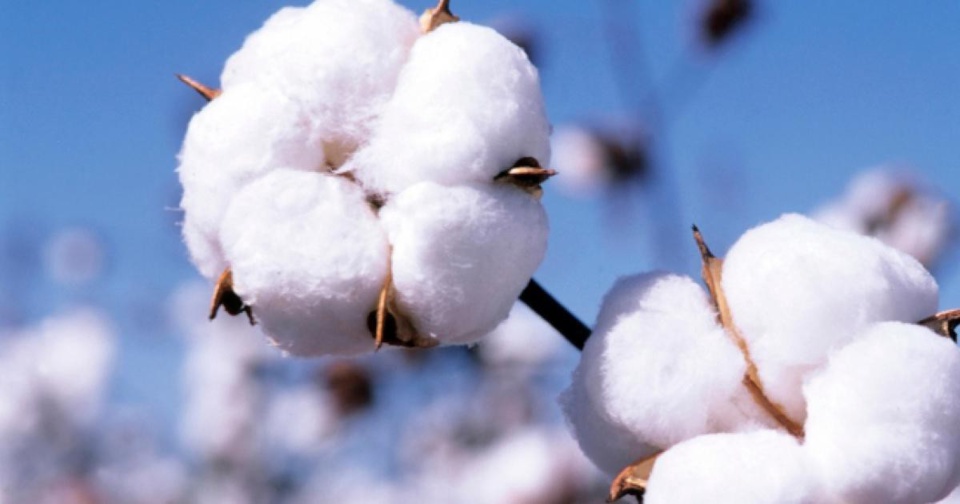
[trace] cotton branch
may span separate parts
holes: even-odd
[[[555,329],[578,350],[582,350],[585,343],[592,330],[568,310],[538,283],[535,279],[531,279],[528,285],[521,293],[519,299],[529,307],[538,315]]]

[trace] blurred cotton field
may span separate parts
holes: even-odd
[[[433,0],[346,0],[85,4],[55,0],[0,4],[0,503],[395,503],[586,504],[617,498],[674,503],[960,502],[959,354],[953,341],[960,290],[956,251],[960,114],[956,94],[960,7],[954,2],[871,5],[845,0],[823,5],[746,0],[528,0],[524,2],[453,0],[449,7],[461,20],[419,18]]]

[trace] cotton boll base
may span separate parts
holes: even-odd
[[[236,196],[224,220],[221,236],[228,261],[233,269],[234,289],[245,302],[253,307],[265,333],[282,349],[298,355],[351,354],[372,350],[373,342],[366,325],[367,314],[376,307],[377,297],[385,281],[388,261],[387,241],[360,188],[346,180],[321,174],[281,170],[270,174],[247,187]]]
[[[812,379],[804,389],[808,402],[807,436],[805,445],[830,493],[851,504],[880,502],[897,503],[931,502],[943,498],[960,483],[960,377],[960,352],[951,341],[938,337],[925,328],[899,323],[885,323],[874,326],[859,339],[832,356],[825,371]]]
[[[546,216],[538,201],[516,187],[492,183],[484,187],[461,186],[447,187],[431,183],[423,183],[410,188],[392,199],[379,213],[392,247],[392,273],[397,305],[403,313],[412,319],[420,335],[447,344],[463,344],[475,342],[503,321],[545,254],[548,228]]]
[[[916,260],[873,239],[835,230],[798,215],[786,216],[748,231],[731,248],[724,262],[722,284],[735,322],[749,345],[768,396],[784,407],[791,418],[803,419],[804,403],[800,390],[803,379],[815,368],[825,363],[829,353],[848,343],[871,323],[890,320],[916,322],[936,312],[938,291],[935,281]]]

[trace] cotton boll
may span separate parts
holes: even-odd
[[[590,132],[578,127],[568,126],[556,129],[551,138],[551,148],[554,161],[553,166],[558,172],[557,180],[567,189],[574,194],[594,195],[607,185],[611,175],[606,169],[606,154],[603,146],[597,138]]]
[[[185,211],[183,229],[186,243],[196,266],[207,278],[214,278],[223,270],[224,264],[222,248],[218,237],[219,227],[232,197],[249,182],[275,169],[327,170],[324,152],[320,139],[310,128],[311,120],[291,101],[278,92],[249,84],[233,88],[213,101],[191,119],[180,155],[179,177],[184,189],[181,207]]]
[[[538,74],[522,50],[491,29],[462,22],[443,25],[419,39],[410,52],[410,58],[402,72],[393,97],[386,105],[370,141],[344,169],[351,170],[369,189],[383,193],[396,193],[419,182],[430,181],[441,184],[486,183],[524,157],[535,157],[543,167],[549,164],[549,128],[540,90]]]
[[[867,326],[878,321],[916,322],[934,313],[937,308],[938,287],[932,277],[916,260],[873,239],[837,230],[797,215],[787,215],[775,221],[750,230],[739,239],[726,256],[723,268],[723,286],[734,320],[748,343],[768,396],[786,409],[792,419],[801,420],[804,414],[804,401],[800,391],[801,384],[811,371],[824,364],[829,353],[851,341]]]
[[[375,308],[378,295],[384,283],[389,258],[387,241],[361,189],[345,179],[314,173],[282,170],[274,172],[251,184],[236,196],[224,220],[221,238],[233,275],[235,291],[253,310],[264,331],[282,349],[297,355],[354,354],[373,349],[373,342],[366,325],[367,315]]]
[[[804,389],[808,404],[805,444],[829,492],[850,504],[879,502],[894,503],[932,502],[943,498],[960,483],[960,373],[960,352],[953,343],[920,326],[898,323],[881,323],[873,326],[859,339],[833,355],[824,371],[811,379]]]
[[[753,428],[756,423],[768,421],[753,403],[742,383],[746,365],[739,351],[716,321],[716,314],[702,288],[689,278],[665,273],[653,273],[621,279],[606,296],[593,334],[585,346],[570,389],[565,394],[565,410],[584,451],[605,471],[615,473],[628,463],[689,438],[710,432]],[[603,446],[603,442],[625,438],[627,433],[648,447],[619,455],[606,455],[605,450],[621,450],[619,441]]]
[[[411,318],[421,336],[449,344],[470,344],[488,333],[507,317],[512,306],[545,255],[548,227],[545,213],[539,202],[523,191],[507,184],[491,183],[484,186],[464,186],[446,187],[432,183],[422,183],[402,192],[380,210],[381,221],[392,246],[392,272],[397,304],[403,313]]]
[[[227,61],[222,77],[223,88],[227,91],[246,82],[258,82],[264,87],[278,90],[300,105],[313,121],[325,142],[331,158],[337,166],[368,136],[372,122],[392,92],[410,47],[419,35],[418,23],[412,13],[388,0],[319,0],[302,9],[283,9],[267,22],[262,29],[249,37],[242,48]]]
[[[644,502],[651,504],[700,504],[705,502],[720,504],[810,504],[830,502],[818,489],[817,481],[811,475],[810,464],[804,451],[794,438],[778,431],[763,430],[755,432],[736,434],[717,434],[701,436],[677,445],[665,453],[657,460],[649,480]],[[887,502],[881,499],[873,502]]]

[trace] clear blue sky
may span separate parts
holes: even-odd
[[[660,82],[684,53],[695,57],[690,75],[701,80],[697,91],[673,119],[664,155],[678,189],[670,201],[681,210],[669,239],[686,244],[689,223],[697,222],[717,249],[723,251],[744,229],[788,211],[804,212],[840,192],[853,172],[891,161],[916,167],[957,201],[960,195],[960,2],[763,1],[750,29],[716,56],[695,51],[691,19],[698,3],[609,0],[558,1],[453,0],[454,10],[468,21],[484,22],[506,13],[519,14],[535,24],[541,38],[543,85],[553,123],[627,114],[617,89],[606,35],[617,29],[634,30],[653,79]],[[107,238],[111,267],[106,278],[87,291],[66,291],[50,284],[38,271],[22,265],[0,267],[0,301],[15,304],[29,317],[41,317],[66,304],[84,301],[105,305],[120,321],[129,354],[120,369],[130,377],[120,394],[132,397],[173,390],[175,345],[161,321],[166,299],[174,285],[194,275],[178,236],[176,156],[188,116],[203,105],[201,99],[172,78],[179,71],[215,85],[223,60],[282,3],[277,1],[137,2],[113,0],[90,2],[0,0],[0,242],[23,241],[28,252],[61,226],[90,225]],[[650,253],[663,202],[639,203],[626,209],[561,197],[548,186],[545,200],[552,222],[550,250],[538,278],[585,320],[592,321],[601,297],[617,276],[650,268],[680,265],[696,275],[692,249],[665,262]],[[944,306],[960,306],[960,268],[952,267],[941,279]],[[402,3],[419,12],[430,2],[409,0]],[[640,66],[627,64],[625,74],[639,79]]]

